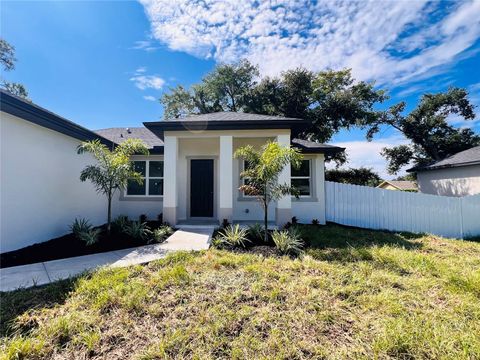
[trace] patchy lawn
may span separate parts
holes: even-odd
[[[465,241],[448,240],[432,236],[414,236],[345,228],[333,225],[322,227],[305,226],[302,230],[311,246],[303,258],[271,257],[214,250],[198,253],[178,253],[146,266],[104,270],[73,280],[60,282],[43,287],[2,294],[1,313],[2,337],[0,352],[4,358],[50,358],[61,359],[84,358],[112,359],[201,358],[250,359],[261,358],[292,359],[315,358],[337,359],[352,358],[381,358],[480,359],[480,243]]]

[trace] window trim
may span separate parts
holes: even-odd
[[[294,196],[291,197],[293,202],[317,202],[316,192],[315,167],[315,158],[311,156],[304,156],[303,160],[309,161],[309,177],[304,176],[300,177],[293,177],[294,178],[308,178],[310,182],[310,195],[300,195],[298,199]],[[254,196],[247,196],[241,191],[237,189],[238,193],[237,201],[255,201],[258,199]],[[244,184],[244,179],[240,178],[240,174],[244,169],[244,160],[240,160],[239,163],[238,184],[240,186]],[[290,176],[291,181],[293,176]]]
[[[256,201],[258,197],[251,195],[247,195],[242,191],[238,188],[237,190],[239,194],[237,201]],[[239,175],[244,171],[245,167],[245,161],[247,160],[241,159],[240,158],[239,165],[239,174],[238,172],[239,187],[245,184],[245,178],[243,178]]]
[[[309,181],[309,194],[307,195],[299,195],[300,200],[301,199],[306,199],[313,198],[313,185],[312,187],[313,178],[312,173],[313,175],[312,168],[312,159],[310,158],[305,158],[300,161],[308,161],[309,171],[309,175],[307,176],[295,176],[291,175],[290,178],[291,184],[293,179],[297,179],[301,180],[304,179],[308,179]],[[292,196],[293,199],[296,199],[296,196]]]
[[[145,200],[150,199],[154,200],[163,199],[163,195],[149,195],[149,180],[158,180],[160,179],[164,181],[165,173],[163,173],[163,177],[154,176],[156,177],[150,177],[150,162],[162,162],[164,166],[164,159],[163,158],[159,159],[131,159],[131,162],[145,162],[146,169],[145,170],[145,176],[141,178],[144,180],[145,188],[145,195],[136,194],[128,195],[127,191],[129,190],[127,186],[122,192],[122,198],[130,200]]]

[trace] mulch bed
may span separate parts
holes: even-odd
[[[102,232],[98,242],[87,247],[84,242],[78,239],[72,234],[68,234],[64,236],[52,239],[48,241],[36,244],[17,250],[0,254],[0,268],[5,268],[15,266],[66,258],[98,253],[140,246],[147,245],[147,241],[133,238],[125,234],[112,232],[109,237],[106,232],[106,226],[101,226]],[[162,224],[157,221],[148,221],[147,223],[151,230],[158,227]]]

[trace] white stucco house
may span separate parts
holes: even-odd
[[[480,145],[458,153],[427,166],[410,169],[406,171],[417,173],[417,179],[419,190],[422,193],[446,196],[460,197],[470,195],[480,194]]]
[[[293,184],[301,190],[300,198],[285,197],[270,206],[269,221],[282,225],[295,216],[301,222],[311,222],[314,218],[325,224],[325,199],[324,166],[325,156],[341,152],[344,148],[297,139],[297,135],[308,123],[302,119],[277,117],[253,114],[225,112],[192,116],[169,121],[145,122],[144,127],[126,128],[113,128],[94,131],[82,127],[30,102],[1,91],[1,161],[0,252],[10,251],[68,233],[68,227],[76,217],[88,218],[95,226],[106,222],[106,199],[97,194],[89,182],[82,183],[79,179],[80,171],[95,160],[88,155],[77,155],[76,148],[83,141],[97,139],[112,147],[129,138],[139,138],[149,146],[150,156],[133,156],[135,168],[145,176],[143,185],[132,184],[122,193],[117,193],[112,206],[113,216],[124,214],[136,219],[142,213],[153,219],[162,213],[163,219],[171,224],[206,223],[217,224],[227,219],[231,222],[249,222],[262,220],[262,209],[255,199],[245,196],[238,190],[241,180],[239,175],[244,164],[232,156],[236,149],[247,144],[259,147],[269,140],[296,147],[305,155],[300,170],[292,170],[288,165],[282,172],[280,182]]]

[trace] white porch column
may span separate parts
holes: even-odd
[[[178,196],[177,192],[178,188],[177,181],[178,143],[178,138],[175,136],[164,136],[164,184],[163,207],[163,219],[173,226],[176,225],[178,208]]]
[[[319,154],[314,158],[315,164],[314,163],[315,174],[314,178],[315,184],[315,192],[318,204],[318,209],[319,211],[317,219],[319,220],[320,224],[326,224],[326,210],[325,187],[325,158],[324,154]]]
[[[233,143],[233,136],[220,136],[220,146],[219,169],[219,207],[218,216],[219,222],[226,218],[230,223],[233,219]]]
[[[283,197],[277,201],[276,214],[276,224],[280,226],[283,225],[289,221],[291,221],[292,216],[291,207],[291,197],[292,196],[288,195]],[[291,168],[289,163],[284,168],[280,174],[278,181],[279,184],[284,184],[291,185]],[[290,134],[286,135],[277,135],[277,141],[281,147],[290,146]]]

